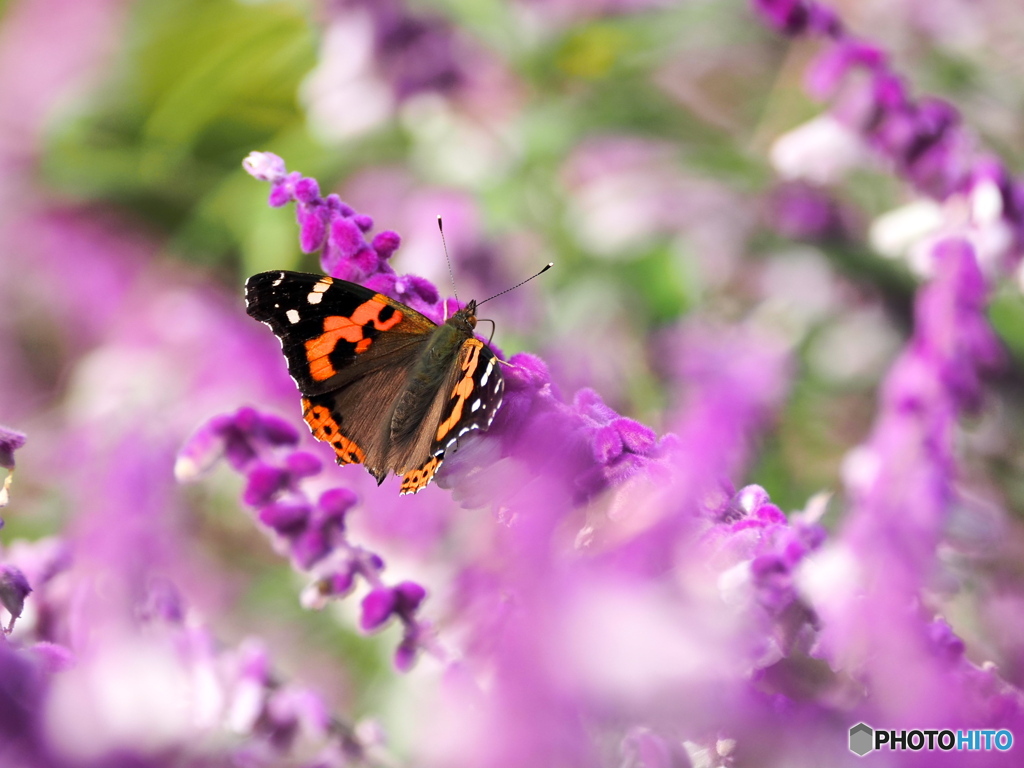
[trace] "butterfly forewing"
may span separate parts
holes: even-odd
[[[312,395],[330,392],[377,369],[414,364],[421,345],[437,326],[417,312],[383,295],[353,283],[305,273],[276,271],[262,273],[249,278],[246,284],[247,313],[270,327],[280,340],[287,359],[289,372],[303,394]]]

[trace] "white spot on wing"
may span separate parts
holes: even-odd
[[[322,299],[322,294],[328,290],[333,281],[331,277],[324,277],[313,286],[312,291],[308,294],[307,299],[308,303],[313,304],[319,304]]]
[[[290,323],[295,324],[299,322],[300,318],[298,311],[294,309],[291,309],[286,312],[286,316]]]
[[[480,381],[480,386],[485,386],[489,378],[492,369],[494,365],[495,358],[491,358],[488,363],[488,364]]]
[[[475,412],[481,407],[482,403],[481,399],[476,399],[471,406],[471,412]]]

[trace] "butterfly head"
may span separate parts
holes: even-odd
[[[448,319],[447,323],[463,329],[470,333],[476,327],[477,321],[476,314],[477,302],[472,299],[468,304]]]

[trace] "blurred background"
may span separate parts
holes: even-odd
[[[814,43],[787,41],[762,26],[744,0],[24,0],[0,1],[0,423],[27,433],[0,540],[11,548],[59,534],[74,536],[97,565],[130,551],[162,566],[228,642],[260,634],[287,676],[315,680],[351,712],[370,711],[386,698],[394,636],[363,638],[349,621],[302,610],[295,595],[301,582],[239,508],[240,479],[223,469],[208,482],[181,489],[172,478],[175,451],[204,419],[247,403],[299,420],[298,404],[275,339],[244,313],[241,288],[247,275],[271,268],[318,270],[317,256],[300,254],[293,210],[267,208],[267,186],[244,174],[240,163],[251,150],[271,151],[404,240],[392,264],[450,288],[434,217],[442,213],[460,296],[484,299],[555,261],[550,274],[486,306],[505,354],[527,349],[545,358],[564,393],[589,385],[619,412],[667,432],[685,398],[685,340],[694,327],[719,329],[769,357],[749,367],[753,390],[778,379],[764,398],[763,428],[735,469],[734,483],[760,482],[784,510],[801,508],[816,491],[837,489],[843,455],[868,435],[881,378],[908,335],[916,276],[905,245],[937,214],[865,155],[815,157],[812,133],[796,133],[824,111],[802,89]],[[1018,168],[1024,143],[1024,19],[1015,0],[850,0],[835,4],[852,29],[883,43],[916,92],[937,94],[957,104],[980,140]],[[1009,369],[964,434],[970,458],[963,471],[980,495],[1020,516],[1024,510],[1023,305],[1017,285],[1006,285],[990,307],[991,319],[1011,354]],[[383,543],[394,569],[428,545],[431,516],[374,496],[362,535]],[[442,506],[445,495],[433,487],[419,506]]]

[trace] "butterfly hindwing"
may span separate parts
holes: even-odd
[[[441,389],[431,416],[424,423],[432,425],[430,455],[423,464],[405,473],[400,493],[415,493],[428,485],[439,468],[448,449],[457,446],[458,439],[473,429],[487,430],[503,400],[504,384],[497,359],[488,347],[478,339],[470,336],[460,347],[456,365],[452,367],[446,385]]]

